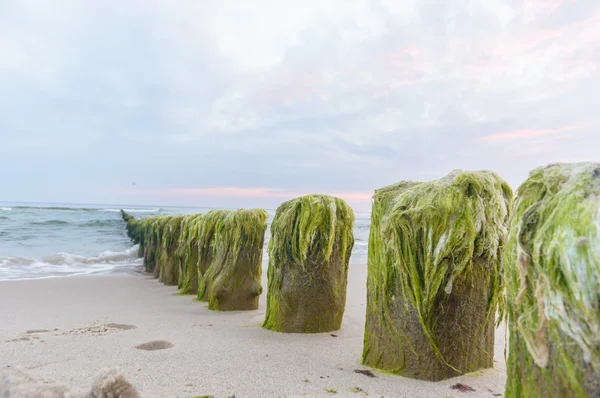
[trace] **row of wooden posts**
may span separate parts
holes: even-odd
[[[366,319],[362,361],[365,365],[407,377],[435,381],[493,366],[495,328],[505,320],[510,336],[505,397],[600,397],[600,164],[596,163],[554,164],[533,170],[514,196],[508,184],[492,171],[455,171],[433,182],[402,182],[374,191],[369,240]],[[349,261],[353,245],[354,212],[344,200],[326,195],[310,195],[287,201],[278,208],[271,224],[266,315],[263,327],[277,332],[298,333],[329,332],[340,329],[345,308]],[[256,310],[261,292],[262,255],[268,214],[260,209],[234,210],[214,210],[204,214],[180,216],[159,216],[135,219],[123,211],[129,237],[139,245],[139,256],[143,256],[145,269],[167,285],[177,285],[183,294],[195,294],[213,310]]]

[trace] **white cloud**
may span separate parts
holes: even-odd
[[[521,3],[505,0],[480,2],[335,0],[294,2],[277,0],[237,1],[180,1],[175,4],[157,0],[128,2],[59,0],[49,3],[30,0],[16,0],[0,6],[0,134],[13,137],[0,151],[6,154],[26,148],[59,153],[67,164],[107,180],[115,168],[99,168],[101,162],[131,167],[166,186],[188,183],[200,186],[231,185],[308,188],[342,190],[373,189],[384,183],[442,173],[456,167],[493,168],[514,180],[522,178],[533,163],[550,160],[559,144],[542,144],[512,152],[504,146],[480,146],[474,139],[500,131],[543,130],[578,124],[586,126],[578,135],[584,144],[568,143],[564,157],[584,156],[599,139],[590,133],[599,122],[593,101],[600,84],[599,6],[591,0],[529,0]],[[195,168],[207,171],[188,176],[179,174]],[[505,165],[507,156],[518,165]]]

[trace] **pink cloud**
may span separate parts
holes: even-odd
[[[331,192],[330,195],[341,198],[348,201],[352,201],[371,202],[371,201],[373,194],[372,192]]]
[[[264,188],[220,187],[204,187],[202,188],[156,188],[152,189],[136,188],[119,189],[120,194],[138,196],[172,197],[181,198],[201,198],[205,197],[232,198],[269,198],[290,199],[308,194],[308,192],[300,192],[288,191],[280,189]],[[324,193],[341,198],[348,201],[357,202],[371,202],[372,192],[348,191],[346,192],[318,192]]]
[[[315,96],[324,91],[326,84],[317,72],[303,71],[295,73],[287,73],[281,76],[271,78],[262,85],[257,86],[257,93],[260,99],[270,106],[287,106],[299,101],[311,101]]]
[[[399,66],[404,66],[408,62],[412,62],[421,55],[420,51],[417,47],[409,46],[398,49],[394,49],[382,55],[383,59],[392,66],[398,67]]]
[[[422,82],[422,72],[415,72],[419,69],[416,64],[421,56],[421,50],[413,46],[404,46],[375,54],[358,65],[349,65],[336,71],[334,78],[324,76],[322,69],[317,67],[295,71],[282,70],[280,73],[276,72],[257,83],[256,90],[257,97],[267,106],[291,106],[303,101],[309,102],[331,93],[335,93],[338,88],[346,86],[348,82],[353,82],[352,86],[358,94],[370,95],[373,99],[389,96],[393,90]]]
[[[503,45],[494,49],[494,53],[497,55],[511,55],[517,53],[521,53],[535,49],[544,43],[563,36],[575,30],[595,24],[600,20],[600,13],[599,15],[595,15],[583,20],[577,21],[551,29],[544,29],[538,30],[514,42]]]
[[[529,22],[531,19],[535,18],[535,14],[533,15],[528,11],[531,9],[536,9],[543,13],[547,15],[552,14],[568,2],[573,2],[574,0],[526,0],[522,3],[524,8],[522,22],[525,23]]]
[[[538,146],[535,146],[531,148],[522,151],[512,152],[504,157],[507,158],[523,157],[546,153],[556,150],[556,147],[551,145],[542,145]]]
[[[390,95],[390,91],[387,89],[376,89],[372,94],[372,98],[380,98],[387,97]]]
[[[149,193],[160,196],[174,196],[197,197],[278,197],[282,193],[277,190],[273,190],[262,188],[221,187],[210,188],[170,188],[151,190]]]
[[[584,128],[586,126],[578,125],[573,125],[552,129],[526,129],[504,132],[496,133],[474,139],[477,142],[500,142],[515,141],[551,135]]]
[[[422,81],[422,78],[392,78],[390,85],[392,89],[413,85]]]

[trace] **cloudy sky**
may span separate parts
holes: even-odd
[[[600,2],[593,0],[302,0],[213,0],[128,0],[4,0],[0,4],[0,201],[11,201],[274,207],[287,198],[307,193],[331,193],[345,198],[359,210],[368,210],[373,189],[402,180],[431,180],[458,168],[495,170],[516,188],[533,167],[556,161],[600,160],[598,94],[600,90]]]

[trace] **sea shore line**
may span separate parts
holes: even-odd
[[[304,334],[273,333],[260,327],[265,315],[266,274],[262,282],[265,292],[261,295],[258,310],[250,311],[220,312],[211,311],[193,296],[178,295],[176,287],[164,286],[150,276],[126,273],[51,279],[0,282],[0,368],[23,366],[36,376],[51,381],[70,384],[74,389],[85,390],[99,369],[118,366],[144,397],[192,397],[203,396],[226,397],[359,397],[494,397],[503,395],[506,378],[504,353],[505,331],[502,326],[496,331],[494,368],[439,382],[420,381],[382,373],[361,365],[365,315],[367,267],[363,264],[350,264],[347,302],[341,330],[334,333]]]

